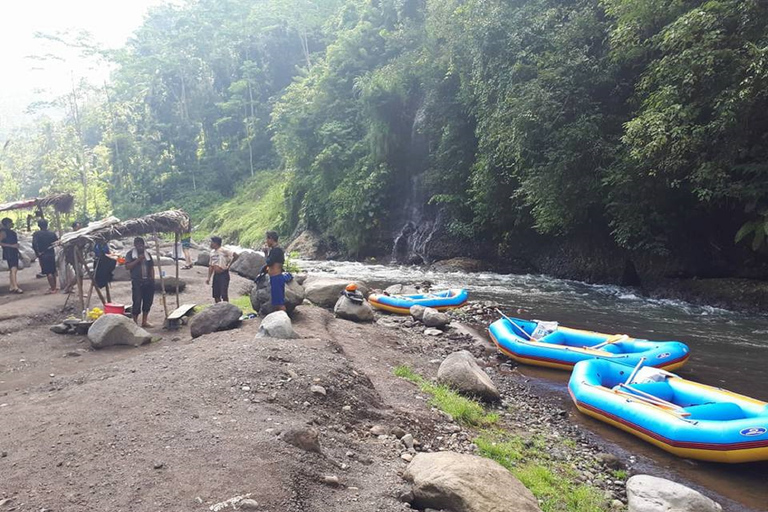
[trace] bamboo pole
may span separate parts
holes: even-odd
[[[159,238],[157,236],[157,232],[154,235],[156,247],[158,272],[159,272],[161,284],[162,300],[164,311],[165,317],[166,319],[169,315],[166,298],[166,294],[162,269]]]
[[[90,303],[93,290],[95,289],[98,296],[101,301],[103,306],[105,306],[107,301],[99,288],[95,286],[95,274],[98,268],[100,260],[96,259],[96,263],[93,272],[88,269],[87,264],[84,263],[84,267],[86,271],[91,282],[91,285],[89,290],[87,304],[87,308],[90,308]],[[83,257],[83,263],[85,260]]]
[[[180,307],[179,286],[179,257],[181,256],[178,252],[180,241],[180,235],[178,231],[175,234],[174,257],[175,263],[175,273],[176,285],[175,289],[176,299],[176,305],[178,309]],[[182,252],[183,255],[183,249]]]
[[[74,252],[75,265],[75,269],[77,284],[77,289],[79,309],[81,311],[83,311],[85,306],[84,302],[83,291],[83,282],[82,275],[81,256],[79,248],[73,248]]]

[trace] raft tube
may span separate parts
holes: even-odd
[[[451,309],[462,307],[468,300],[468,292],[464,289],[453,289],[443,291],[425,294],[413,295],[397,295],[371,294],[368,299],[369,303],[375,308],[394,313],[407,315],[410,314],[410,307],[416,305],[433,308],[441,311]]]
[[[489,326],[490,335],[500,352],[521,363],[570,370],[579,361],[596,358],[610,360],[634,366],[643,358],[647,359],[645,365],[672,370],[682,367],[690,356],[688,345],[677,341],[652,341],[632,338],[626,335],[611,335],[554,325],[556,330],[537,339],[531,339],[540,322],[514,318],[506,319],[502,318]]]
[[[578,409],[585,414],[624,430],[677,456],[701,460],[728,463],[738,463],[768,460],[768,403],[721,389],[687,380],[665,371],[649,367],[643,368],[629,381],[634,368],[604,360],[581,361],[575,366],[569,382],[569,392]]]

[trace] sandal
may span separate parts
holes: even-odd
[[[13,291],[13,292],[17,294],[22,294],[24,293],[22,289],[18,288]]]

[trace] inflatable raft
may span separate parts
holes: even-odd
[[[569,370],[579,361],[597,358],[610,360],[630,365],[636,365],[641,358],[645,358],[648,366],[658,367],[670,370],[683,366],[689,357],[689,348],[683,343],[675,341],[652,341],[632,338],[626,335],[611,335],[559,326],[553,322],[545,322],[531,321],[513,318],[503,318],[489,325],[490,335],[500,352],[521,363]]]
[[[444,310],[462,307],[468,301],[468,292],[464,289],[453,289],[443,291],[425,294],[413,295],[400,295],[402,296],[379,294],[371,294],[368,299],[370,304],[376,308],[382,310],[400,314],[409,314],[411,305],[418,305],[429,307],[439,310]]]
[[[590,360],[578,363],[574,368],[569,384],[569,391],[578,409],[584,413],[628,432],[669,452],[682,457],[716,462],[735,463],[768,460],[768,403],[724,390],[690,381],[665,371],[648,367],[638,369],[604,360]]]

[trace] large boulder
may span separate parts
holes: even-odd
[[[271,296],[270,277],[267,275],[259,279],[252,288],[250,294],[250,299],[252,307],[261,317],[265,317],[274,311],[271,302]],[[290,314],[295,308],[303,303],[305,296],[305,291],[295,278],[285,284],[285,304],[287,312]]]
[[[147,331],[140,327],[134,322],[125,316],[114,314],[106,314],[97,319],[90,327],[87,336],[93,348],[102,348],[110,346],[119,345],[141,346],[152,341],[152,336]]]
[[[298,253],[301,258],[312,260],[325,259],[327,251],[324,243],[320,235],[312,231],[307,230],[303,232],[290,243],[286,249],[286,253]]]
[[[268,315],[262,320],[256,338],[262,338],[267,337],[285,339],[290,339],[296,337],[292,327],[292,324],[289,316],[283,311],[276,311]]]
[[[29,267],[37,258],[37,257],[32,247],[32,243],[31,238],[19,238],[19,246],[20,260],[24,263],[24,267]]]
[[[225,302],[220,302],[209,307],[192,317],[190,324],[191,337],[195,338],[215,332],[233,329],[239,326],[241,322],[242,311],[235,305]]]
[[[337,278],[314,275],[309,275],[304,282],[305,294],[305,298],[318,306],[330,309],[334,307],[341,293],[352,281]],[[367,298],[369,294],[369,288],[364,282],[356,281],[353,283],[356,284],[359,291]]]
[[[452,258],[452,259],[437,261],[430,266],[430,270],[438,272],[460,272],[465,273],[480,272],[486,269],[488,267],[482,261],[470,258],[462,257]]]
[[[476,397],[486,401],[492,402],[500,400],[500,393],[490,378],[477,364],[473,355],[465,349],[451,354],[442,362],[438,370],[438,375],[437,379],[440,384],[446,385],[465,395]]]
[[[428,327],[439,328],[443,328],[447,326],[451,321],[450,317],[446,314],[438,311],[439,310],[427,307],[423,312],[421,320],[424,325]]]
[[[385,289],[385,293],[392,295],[414,295],[424,293],[424,288],[413,285],[396,284],[390,286]]]
[[[167,294],[175,294],[176,290],[176,281],[177,281],[175,277],[166,277],[161,281],[159,278],[155,279],[155,290],[158,294],[162,292],[163,282],[165,286],[165,290]],[[183,292],[188,284],[182,279],[178,279],[178,291]]]
[[[664,479],[647,475],[637,475],[630,478],[627,483],[628,508],[629,512],[721,512],[722,508],[719,504],[698,492],[683,485]]]
[[[374,317],[373,309],[365,299],[361,304],[353,301],[345,295],[341,295],[334,306],[334,312],[337,317],[357,322],[372,322]]]
[[[266,259],[262,253],[249,250],[243,251],[245,252],[240,253],[238,259],[231,265],[230,270],[243,277],[253,280],[255,280],[259,275],[266,262]]]
[[[210,255],[209,251],[204,250],[200,252],[199,251],[195,265],[201,266],[208,267],[210,262]]]
[[[540,512],[537,500],[529,490],[506,469],[495,461],[477,456],[448,452],[418,453],[403,473],[403,478],[412,483],[413,507],[422,510],[427,508],[457,512]]]

